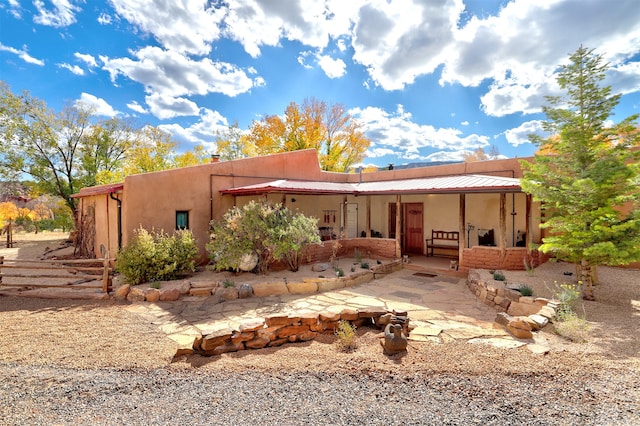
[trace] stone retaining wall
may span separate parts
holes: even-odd
[[[229,328],[218,330],[194,339],[193,348],[185,347],[178,354],[198,353],[206,356],[219,355],[224,353],[278,346],[289,343],[309,341],[315,339],[318,334],[330,334],[334,333],[340,321],[347,321],[356,326],[361,326],[365,324],[378,325],[381,317],[391,313],[383,308],[373,307],[356,310],[346,309],[339,313],[314,313],[292,316],[284,316],[276,315],[250,321],[240,325],[237,330]]]
[[[396,256],[396,244],[395,239],[371,238],[352,238],[350,239],[345,239],[324,241],[319,244],[312,244],[305,247],[305,254],[304,258],[310,263],[325,261],[332,255],[332,247],[334,242],[339,242],[341,246],[337,254],[340,257],[355,257],[356,250],[360,253],[363,258],[369,257],[375,259],[375,258],[394,259]]]
[[[556,311],[559,305],[558,301],[538,297],[522,296],[520,292],[506,287],[505,282],[483,277],[479,270],[471,270],[468,275],[467,284],[469,288],[481,302],[497,310],[498,314],[495,321],[495,326],[502,327],[516,337],[524,339],[531,339],[534,331],[540,330],[556,317]]]

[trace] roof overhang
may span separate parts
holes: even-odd
[[[423,178],[355,183],[349,183],[314,181],[279,180],[221,190],[221,194],[250,196],[272,193],[282,193],[304,195],[334,195],[338,194],[357,195],[424,194],[467,193],[512,193],[521,192],[520,179],[486,175],[458,175],[454,176],[427,177]]]
[[[71,195],[72,198],[79,198],[83,197],[114,193],[123,191],[124,183],[117,183],[115,184],[109,184],[89,187],[83,188],[76,194]]]

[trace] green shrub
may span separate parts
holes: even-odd
[[[362,262],[360,265],[361,268],[364,269],[369,269],[370,266],[369,265],[367,262]]]
[[[522,296],[532,296],[533,294],[533,289],[527,285],[520,285],[518,289]]]
[[[235,282],[233,280],[227,279],[223,282],[223,287],[226,288],[236,287],[235,286]]]
[[[136,285],[147,282],[175,279],[179,274],[195,271],[195,259],[197,255],[197,248],[193,234],[189,231],[176,231],[172,237],[162,232],[148,231],[139,227],[130,243],[118,252],[116,270],[123,275],[126,283]]]
[[[214,270],[238,270],[242,257],[250,253],[258,256],[258,270],[262,273],[266,273],[272,263],[276,261],[284,261],[291,271],[297,271],[302,260],[303,249],[308,244],[320,242],[316,218],[309,217],[297,212],[293,212],[281,204],[274,205],[267,202],[252,201],[245,206],[232,208],[218,221],[212,221],[211,225],[212,229],[211,240],[206,246],[210,258],[213,262]]]
[[[336,276],[339,277],[343,277],[345,275],[343,270],[340,268],[335,268]]]
[[[500,272],[494,272],[493,275],[493,279],[497,281],[505,281],[505,275]]]
[[[336,344],[337,344],[341,351],[348,352],[352,351],[357,348],[356,337],[356,326],[345,320],[340,320],[336,329],[335,334],[337,338]]]

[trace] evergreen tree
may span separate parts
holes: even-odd
[[[584,299],[594,300],[592,267],[599,264],[622,265],[640,260],[640,203],[639,152],[636,148],[640,140],[635,114],[614,125],[608,124],[621,95],[611,95],[611,88],[601,84],[609,65],[603,62],[602,56],[594,54],[593,49],[579,48],[570,58],[569,64],[560,67],[557,82],[567,95],[560,97],[546,97],[549,105],[542,108],[548,119],[543,126],[551,136],[545,139],[531,135],[530,140],[541,147],[533,162],[522,161],[524,175],[521,184],[524,191],[533,195],[534,200],[541,202],[544,219],[542,227],[550,229],[549,235],[544,238],[539,250],[552,254],[559,259],[580,264]]]

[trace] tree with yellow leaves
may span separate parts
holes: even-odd
[[[341,104],[328,105],[324,102],[312,98],[305,100],[301,106],[292,101],[286,109],[283,117],[273,115],[265,116],[262,120],[253,122],[246,137],[247,143],[255,148],[255,154],[259,155],[313,148],[318,151],[320,164],[323,170],[342,172],[346,172],[350,166],[362,160],[366,149],[370,146],[370,141],[361,130],[361,125],[354,120]]]

